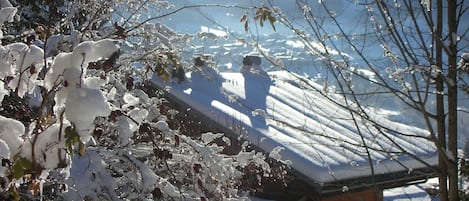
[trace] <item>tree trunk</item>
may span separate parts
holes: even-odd
[[[448,58],[448,79],[447,83],[448,87],[448,154],[451,160],[451,161],[448,165],[449,189],[449,201],[458,201],[458,177],[457,154],[457,87],[456,83],[457,77],[457,41],[456,37],[457,29],[457,20],[456,18],[457,4],[456,0],[448,0],[448,25],[449,43],[448,47],[449,51]]]
[[[448,201],[447,176],[447,172],[446,161],[444,160],[446,147],[446,135],[444,99],[444,93],[437,93],[436,100],[437,127],[438,139],[439,143],[437,143],[441,145],[439,152],[439,185],[440,201]],[[443,5],[442,0],[437,0],[437,17],[436,28],[434,37],[435,51],[436,66],[440,72],[443,72],[442,61],[443,49],[441,40],[442,36],[443,14]],[[443,75],[436,77],[436,88],[437,92],[444,92],[444,80]]]

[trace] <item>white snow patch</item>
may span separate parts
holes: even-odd
[[[363,75],[368,78],[368,79],[372,81],[377,82],[376,75],[375,73],[369,70],[365,69],[357,69],[357,72],[362,75]]]
[[[42,49],[34,45],[29,46],[25,44],[21,43],[13,43],[0,48],[0,57],[5,59],[0,60],[0,78],[7,76],[13,76],[12,80],[7,83],[11,89],[17,89],[19,97],[23,97],[26,93],[32,91],[34,88],[35,84],[38,84],[37,77],[37,72],[41,71],[43,58],[43,53]],[[29,70],[34,67],[34,71]]]
[[[130,143],[131,142],[130,140],[133,135],[133,131],[131,129],[131,124],[130,120],[126,117],[122,116],[120,116],[116,118],[116,124],[118,125],[119,135],[119,141],[120,145],[124,146]]]
[[[252,113],[253,116],[260,116],[264,118],[267,118],[267,114],[265,110],[261,109],[255,109]]]
[[[104,192],[109,195],[111,200],[120,200],[117,195],[115,191],[116,187],[116,182],[115,178],[110,175],[106,164],[96,150],[88,149],[86,154],[82,156],[78,156],[74,157],[72,163],[73,165],[70,171],[71,173],[70,177],[66,181],[67,185],[69,186],[69,190],[63,195],[68,200],[83,200],[83,198],[89,196],[91,200],[102,200],[96,196]]]
[[[223,133],[219,133],[215,134],[208,132],[210,133],[206,133],[202,134],[201,138],[204,143],[207,144],[211,143],[212,142],[216,139],[223,137],[224,135]]]
[[[434,178],[430,179],[425,183],[413,185],[406,186],[402,187],[398,187],[390,189],[385,189],[383,192],[383,196],[385,201],[419,201],[440,200],[436,197],[433,197],[426,192],[427,191],[429,190],[438,191],[438,180],[437,178]]]
[[[292,40],[287,40],[286,43],[286,45],[290,46],[294,48],[304,48],[305,46],[303,42],[302,41],[294,40],[296,41]]]
[[[6,3],[4,8],[3,6],[0,10],[0,25],[3,25],[3,23],[8,22],[12,22],[17,11],[18,10],[14,7],[11,7],[11,4],[7,5]],[[7,1],[8,0],[3,0],[3,2]],[[0,32],[1,33],[3,33],[4,32]]]
[[[7,159],[9,160],[10,158],[10,152],[8,144],[3,140],[0,137],[0,160]],[[1,167],[0,165],[0,177],[4,177],[6,176],[6,172],[8,169],[8,167],[2,165]]]
[[[280,152],[286,149],[283,147],[278,147],[280,146],[276,147],[269,153],[269,157],[277,160],[280,161],[282,157],[281,156]]]
[[[431,11],[431,0],[421,0],[421,4],[423,4],[427,9],[427,11]]]
[[[4,83],[2,82],[0,82],[0,102],[2,102],[4,98],[5,95],[9,95],[9,91],[4,88]]]
[[[62,141],[59,141],[59,133],[63,135],[65,132],[65,128],[70,125],[68,122],[64,122],[64,123],[61,127],[60,123],[56,123],[52,125],[38,135],[29,136],[29,139],[24,143],[28,146],[22,146],[22,155],[31,160],[32,160],[31,149],[33,146],[36,154],[34,160],[40,164],[46,169],[46,171],[57,167],[61,161],[67,163],[69,162],[66,154],[65,147],[65,139],[62,135]],[[58,130],[62,127],[62,131]],[[35,142],[34,146],[31,144]],[[35,141],[34,138],[38,138]]]
[[[100,90],[83,88],[76,88],[71,91],[68,95],[65,105],[65,114],[68,120],[74,124],[77,131],[81,139],[84,143],[88,142],[91,137],[91,131],[94,129],[92,124],[95,118],[99,116],[108,116],[111,111],[106,99]]]
[[[99,89],[107,83],[107,80],[105,79],[100,78],[102,77],[98,77],[94,76],[96,77],[89,77],[85,78],[84,83],[86,88],[95,89]]]
[[[154,189],[157,182],[159,178],[149,167],[140,161],[136,159],[132,156],[128,154],[126,154],[127,158],[129,158],[138,168],[142,176],[143,190],[146,192],[152,191]]]
[[[12,4],[8,1],[10,0],[0,0],[0,8],[11,7],[12,7]]]
[[[88,66],[89,62],[99,61],[97,60],[108,58],[120,49],[117,40],[105,39],[98,41],[89,41],[83,42],[77,45],[74,50],[70,53],[61,53],[56,56],[51,66],[50,72],[46,75],[45,80],[45,87],[49,90],[55,85],[63,80],[67,81],[70,87],[78,87],[85,81],[82,81],[84,75],[83,75]]]
[[[155,125],[157,129],[164,132],[168,132],[170,129],[168,123],[165,121],[157,121]]]
[[[205,33],[205,35],[207,35],[212,34],[214,38],[220,37],[223,38],[228,36],[228,33],[225,31],[217,29],[211,28],[204,26],[202,26],[200,27],[201,33]]]
[[[461,56],[461,57],[466,63],[469,62],[469,53],[463,53]]]
[[[126,94],[125,92],[123,99],[126,104],[122,107],[126,108],[130,106],[134,106],[138,104],[139,104],[139,98],[138,98],[127,92]]]
[[[10,152],[10,156],[14,156],[15,154],[19,153],[20,149],[20,147],[23,143],[23,141],[22,137],[25,133],[25,128],[23,124],[21,122],[14,119],[3,117],[5,116],[0,116],[0,139],[4,141],[8,146],[8,148]],[[10,158],[11,161],[14,158]]]

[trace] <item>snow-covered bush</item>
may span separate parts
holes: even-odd
[[[146,79],[155,73],[169,81],[172,76],[183,82],[185,62],[181,62],[180,49],[190,40],[190,36],[178,34],[163,24],[140,23],[139,12],[146,12],[151,5],[159,9],[172,8],[166,1],[79,1],[75,4],[70,1],[49,1],[45,8],[26,1],[18,1],[22,17],[16,19],[38,25],[37,29],[26,31],[26,27],[16,24],[17,32],[7,31],[0,47],[0,155],[2,162],[0,169],[0,199],[54,199],[63,198],[67,200],[143,200],[147,199],[176,200],[233,200],[246,198],[250,190],[243,182],[246,170],[253,167],[256,183],[261,176],[273,177],[264,155],[248,150],[245,144],[239,153],[228,155],[222,153],[223,146],[213,142],[221,139],[229,145],[230,141],[221,134],[206,133],[189,136],[184,135],[176,128],[168,126],[172,115],[160,112],[160,107],[164,102],[157,92],[150,94],[144,91]],[[17,8],[13,7],[8,0],[0,0],[0,24],[14,21]],[[111,19],[108,14],[113,9],[117,14]],[[112,23],[105,23],[110,19],[117,21]],[[34,22],[34,15],[40,21]],[[43,19],[61,19],[49,21]]]

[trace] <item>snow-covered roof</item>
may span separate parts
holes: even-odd
[[[426,167],[422,162],[402,153],[402,149],[431,165],[437,165],[437,156],[435,148],[429,141],[411,136],[428,136],[425,130],[386,119],[386,111],[378,110],[373,113],[380,122],[387,126],[386,131],[383,127],[380,133],[371,123],[357,118],[358,128],[356,127],[349,111],[336,105],[314,90],[309,90],[290,73],[282,71],[259,74],[247,72],[237,73],[217,73],[207,68],[186,74],[188,81],[180,83],[164,83],[158,78],[154,78],[153,82],[161,88],[165,88],[175,97],[217,123],[244,137],[253,145],[269,153],[271,157],[278,158],[290,164],[293,169],[319,184],[370,176],[373,168],[375,175],[399,172],[409,172],[413,170]],[[311,85],[319,89],[323,87],[311,81]],[[340,101],[342,96],[332,96],[333,100]],[[364,144],[369,148],[370,156],[368,157]],[[399,131],[401,134],[392,131]]]

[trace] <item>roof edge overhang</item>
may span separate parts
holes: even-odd
[[[435,171],[436,167],[425,167],[416,169],[410,172],[408,171],[390,172],[385,174],[365,176],[366,177],[359,177],[343,180],[338,180],[333,182],[329,182],[321,184],[309,179],[303,179],[307,177],[296,171],[292,172],[296,177],[302,179],[306,183],[315,188],[316,193],[318,192],[322,195],[329,195],[338,193],[351,192],[355,192],[360,191],[374,187],[380,189],[386,189],[404,186],[426,182],[428,179],[433,178],[438,176],[437,172]]]

